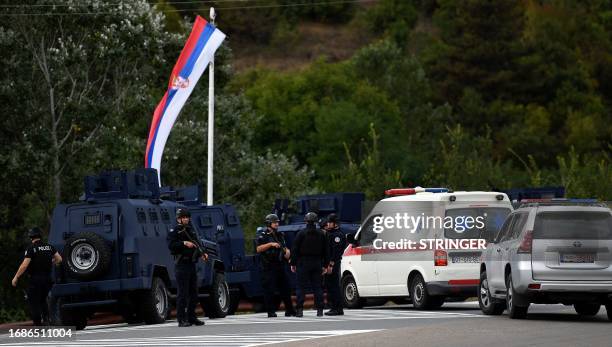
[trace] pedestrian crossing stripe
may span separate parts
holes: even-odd
[[[114,339],[87,339],[63,341],[39,341],[27,343],[21,343],[13,345],[4,344],[0,344],[2,346],[55,346],[59,343],[63,346],[81,346],[110,347],[145,346],[211,346],[234,347],[244,347],[259,346],[269,344],[295,342],[320,338],[372,332],[380,330],[332,330],[330,331],[309,331],[287,332],[272,332],[245,334],[196,335],[186,336],[160,337],[141,337]]]
[[[390,320],[437,319],[482,318],[487,317],[480,314],[448,311],[418,311],[411,309],[367,309],[345,310],[345,316],[332,316],[316,317],[316,311],[304,311],[304,317],[284,317],[282,314],[275,318],[268,318],[266,313],[235,315],[220,319],[206,319],[206,326],[187,328],[189,331],[206,332],[207,327],[236,326],[236,330],[241,329],[239,325],[268,324],[291,324],[362,321]],[[179,344],[192,346],[194,341],[184,337],[164,337],[145,339],[147,338],[107,339],[96,338],[108,334],[138,332],[146,333],[152,330],[159,331],[176,328],[177,321],[169,321],[163,324],[149,325],[136,325],[118,324],[91,326],[81,331],[77,331],[73,340],[64,341],[52,340],[48,341],[32,340],[28,341],[28,346],[43,345],[64,345],[68,346],[90,344],[97,346],[115,345],[121,341],[129,340],[131,344],[123,344],[120,346],[145,345],[157,346],[166,345],[172,340]],[[227,346],[251,346],[266,343],[286,342],[286,336],[280,337],[276,334],[292,334],[293,338],[301,340],[311,338],[315,338],[322,334],[333,336],[338,331],[328,331],[323,330],[316,332],[302,332],[265,333],[265,336],[256,334],[228,335],[202,335],[209,339],[217,341],[219,345],[225,346],[224,339],[233,339],[242,343],[239,344],[230,344]],[[8,339],[8,335],[2,335],[0,339],[0,346],[8,346],[16,343]],[[344,334],[357,330],[338,330]],[[266,342],[266,337],[270,337],[270,341]],[[157,341],[166,341],[161,344]]]

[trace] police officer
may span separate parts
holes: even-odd
[[[195,310],[198,299],[198,289],[196,264],[200,258],[206,262],[208,259],[208,254],[204,253],[198,239],[198,236],[191,223],[191,215],[189,211],[180,207],[176,212],[177,224],[168,234],[167,238],[168,246],[171,252],[175,257],[175,270],[177,286],[177,318],[179,327],[187,327],[193,325],[199,326],[204,325],[204,322],[199,320],[196,315]]]
[[[276,214],[270,214],[265,217],[266,230],[257,237],[257,253],[261,255],[261,266],[262,284],[264,291],[264,304],[269,317],[277,317],[276,311],[276,304],[274,298],[277,289],[285,306],[285,316],[295,316],[295,311],[292,304],[288,278],[285,265],[290,257],[291,252],[286,246],[283,233],[278,231],[279,219]]]
[[[42,241],[42,231],[37,227],[33,227],[28,233],[31,243],[25,252],[24,258],[12,281],[12,285],[16,287],[19,278],[27,271],[29,275],[29,284],[27,289],[27,293],[32,321],[37,326],[49,324],[49,314],[46,299],[49,292],[52,286],[51,273],[53,263],[57,264],[61,263],[62,258],[54,247]]]
[[[340,229],[338,221],[337,215],[332,213],[327,217],[325,229],[329,248],[330,260],[328,270],[325,279],[327,289],[330,311],[326,312],[325,315],[333,316],[338,315],[344,315],[341,293],[340,276],[341,262],[343,253],[346,246],[346,237]]]
[[[322,275],[325,273],[329,263],[329,250],[327,245],[327,241],[323,232],[316,227],[316,223],[318,218],[317,214],[313,212],[308,212],[305,217],[306,227],[297,234],[293,244],[291,262],[291,268],[292,272],[297,272],[297,310],[296,317],[303,317],[303,309],[305,289],[309,287],[313,289],[317,311],[317,316],[323,316],[324,302],[323,304]]]

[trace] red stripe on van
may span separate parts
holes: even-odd
[[[345,250],[343,254],[343,257],[349,256],[353,256],[367,254],[371,253],[371,251],[370,247],[354,247],[353,245],[349,245]]]
[[[459,279],[457,280],[449,280],[448,283],[450,285],[478,285],[479,283],[479,279]]]

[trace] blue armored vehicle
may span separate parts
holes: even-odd
[[[167,248],[166,235],[175,222],[175,210],[180,207],[188,207],[192,212],[192,222],[206,251],[210,255],[208,263],[199,262],[197,266],[199,295],[203,307],[208,317],[224,317],[230,310],[230,290],[227,282],[248,281],[248,273],[239,271],[244,267],[244,239],[236,212],[231,205],[206,206],[201,203],[199,189],[192,187],[180,190],[166,189],[160,190],[157,172],[153,169],[139,169],[132,171],[110,171],[85,178],[85,192],[81,202],[55,206],[48,241],[64,256],[63,266],[55,270],[55,281],[49,301],[52,324],[84,328],[89,317],[99,311],[113,311],[120,314],[129,322],[143,321],[148,324],[165,322],[169,315],[171,303],[176,298],[176,284],[174,270],[174,259]]]
[[[296,200],[284,199],[277,199],[271,212],[277,214],[281,220],[279,231],[284,233],[287,245],[290,249],[294,239],[298,232],[305,227],[304,216],[309,212],[316,212],[321,220],[325,219],[331,213],[336,213],[341,224],[341,230],[346,234],[355,233],[360,226],[363,206],[365,201],[365,195],[361,193],[330,193],[299,196]],[[236,284],[233,288],[239,288],[241,297],[255,304],[255,310],[262,309],[262,301],[263,291],[260,274],[260,256],[255,253],[256,243],[252,239],[251,246],[253,255],[248,255],[245,260],[249,275],[250,281]],[[290,288],[295,289],[295,274],[289,273],[291,281]],[[263,232],[263,228],[258,228],[257,233]]]

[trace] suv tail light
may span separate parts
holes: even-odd
[[[517,253],[531,253],[532,251],[533,236],[533,232],[532,230],[528,230],[523,237],[522,241],[521,242],[517,251]]]
[[[444,250],[435,250],[434,255],[434,265],[437,266],[447,266],[448,264],[447,252]]]

